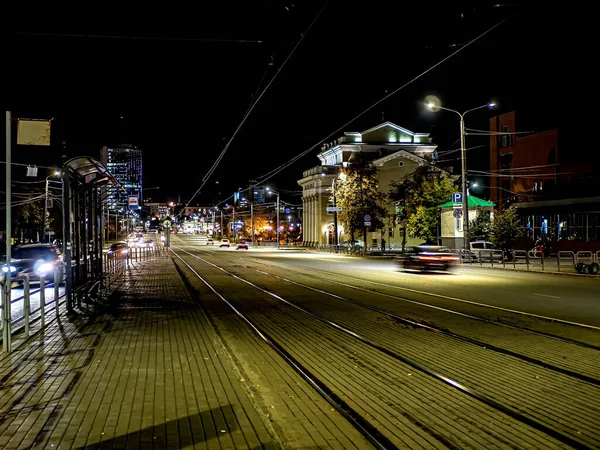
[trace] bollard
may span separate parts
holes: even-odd
[[[30,320],[30,313],[31,309],[30,304],[30,287],[29,278],[28,274],[25,274],[23,287],[24,289],[24,333],[27,338],[29,336]]]
[[[40,311],[41,327],[44,328],[45,326],[45,281],[43,277],[44,276],[40,277]]]
[[[545,253],[541,252],[541,270],[544,271],[544,254]]]

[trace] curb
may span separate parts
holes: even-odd
[[[543,271],[536,271],[523,269],[519,269],[504,267],[485,267],[473,266],[462,264],[458,266],[462,268],[467,268],[470,270],[505,270],[514,272],[531,273],[553,275],[570,276],[587,278],[594,279],[600,279],[600,275],[586,274],[571,273],[565,272]]]

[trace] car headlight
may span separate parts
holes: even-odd
[[[39,260],[34,263],[34,273],[39,276],[45,276],[52,272],[54,267],[53,264],[47,262],[43,260]]]
[[[9,269],[9,266],[4,266],[3,265],[2,270],[4,273],[8,273]],[[10,268],[10,272],[13,273],[16,271],[16,267],[11,265]]]

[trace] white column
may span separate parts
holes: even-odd
[[[312,217],[311,224],[311,241],[315,244],[319,243],[318,242],[318,238],[315,233],[316,222],[317,218],[316,215],[317,213],[315,205],[316,205],[316,199],[314,193],[311,197],[311,219]]]
[[[314,218],[313,201],[313,197],[311,194],[308,198],[308,213],[307,232],[308,240],[311,244],[312,246],[314,243],[313,228]]]
[[[317,243],[321,244],[325,243],[322,237],[321,226],[322,219],[321,214],[320,208],[321,204],[321,199],[318,193],[315,197],[315,222],[314,227],[315,235]]]

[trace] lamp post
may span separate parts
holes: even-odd
[[[44,204],[43,227],[43,242],[46,242],[47,216],[48,214],[47,208],[48,200],[49,182],[49,178],[53,176],[60,176],[61,172],[59,171],[55,171],[55,173],[46,177],[45,182],[45,195]]]
[[[280,231],[279,220],[279,215],[280,207],[279,203],[280,201],[280,197],[279,192],[273,190],[269,188],[266,189],[269,194],[272,193],[276,194],[277,197],[276,202],[276,211],[277,209],[276,216],[276,227],[277,245],[279,248],[279,241],[280,243],[279,236]]]
[[[470,249],[469,214],[468,208],[467,167],[466,159],[465,136],[464,116],[468,113],[479,109],[495,107],[495,103],[488,103],[468,110],[462,113],[458,111],[438,105],[434,103],[426,103],[427,108],[435,112],[436,111],[441,109],[455,113],[460,117],[460,130],[461,152],[461,165],[462,187],[463,222],[463,247],[466,255],[471,255]]]

